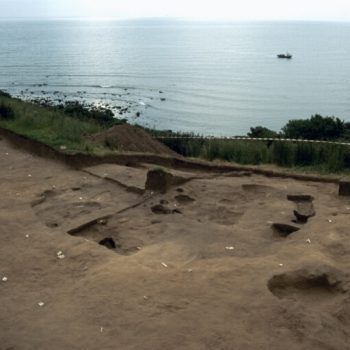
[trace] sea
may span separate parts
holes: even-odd
[[[26,100],[47,99],[56,104],[66,101],[77,101],[112,108],[116,116],[147,127],[215,136],[228,136],[245,135],[251,127],[260,125],[278,131],[291,119],[307,118],[314,114],[334,116],[350,122],[350,23],[327,22],[197,22],[162,19],[150,20],[113,21],[63,20],[37,21],[0,21],[0,89]],[[277,54],[288,52],[294,56],[291,60],[277,58]]]

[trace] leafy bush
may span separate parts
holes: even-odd
[[[283,133],[286,138],[291,138],[296,139],[298,138],[305,139],[324,140],[337,139],[342,137],[345,131],[345,123],[338,118],[332,117],[323,117],[317,114],[308,119],[304,120],[290,120],[282,129]]]
[[[14,112],[12,108],[8,106],[3,103],[1,103],[0,106],[0,119],[9,120],[14,119]]]
[[[251,126],[250,131],[248,134],[249,137],[256,138],[276,138],[279,136],[277,132],[261,126],[256,126],[258,127],[252,127]]]
[[[8,93],[4,91],[0,90],[0,97],[12,98],[10,97],[12,96]]]

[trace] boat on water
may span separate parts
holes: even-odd
[[[287,52],[286,54],[278,54],[277,57],[283,59],[292,59],[293,56]]]

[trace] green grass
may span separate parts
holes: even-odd
[[[295,143],[279,141],[253,141],[206,139],[202,138],[196,139],[184,139],[183,136],[196,136],[192,134],[173,133],[170,131],[146,130],[155,136],[170,136],[176,138],[163,139],[162,142],[178,153],[188,157],[195,157],[210,160],[222,160],[247,165],[253,165],[270,164],[288,168],[292,170],[311,171],[321,173],[348,173],[350,169],[350,147],[338,145],[302,143]],[[48,145],[56,149],[64,145],[67,149],[93,154],[105,154],[111,152],[111,148],[106,145],[97,146],[88,142],[86,136],[105,130],[107,126],[105,122],[90,118],[84,114],[84,118],[66,113],[58,109],[41,106],[16,99],[0,93],[0,126]]]
[[[103,130],[105,128],[93,120],[81,120],[65,114],[65,113],[36,105],[31,103],[24,102],[20,100],[0,95],[0,105],[13,110],[13,118],[2,118],[0,114],[0,126],[36,140],[58,149],[62,146],[66,146],[69,150],[77,150],[92,153],[97,146],[95,146],[85,141],[85,136],[93,134]]]
[[[291,142],[276,141],[272,142],[262,141],[257,141],[194,139],[175,139],[162,139],[168,147],[185,156],[190,157],[197,157],[209,160],[213,160],[217,159],[247,165],[251,165],[272,164],[288,168],[297,168],[301,170],[315,171],[319,173],[342,173],[350,171],[350,147],[348,146]]]

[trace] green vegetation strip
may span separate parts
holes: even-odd
[[[175,133],[168,131],[146,130],[170,148],[181,155],[188,157],[202,158],[210,161],[218,159],[248,165],[272,164],[303,172],[332,173],[349,173],[350,167],[350,150],[348,143],[349,125],[334,118],[315,116],[308,121],[290,121],[280,134],[262,127],[252,128],[248,138],[243,137],[233,138],[205,138],[190,134]],[[75,102],[60,106],[42,106],[22,101],[0,91],[0,127],[40,142],[58,150],[73,151],[81,152],[86,154],[99,155],[114,153],[106,144],[96,145],[89,142],[89,136],[107,129],[111,126],[126,122],[115,118],[110,110],[95,108],[87,109]],[[308,139],[317,135],[324,135],[324,139],[316,142]],[[299,139],[308,136],[303,140]]]
[[[348,173],[350,169],[350,148],[348,144],[345,145],[336,143],[321,142],[317,143],[307,142],[294,142],[278,139],[249,140],[240,138],[234,139],[200,138],[180,138],[176,137],[170,138],[165,137],[160,140],[170,148],[183,156],[201,158],[212,161],[218,159],[245,165],[251,165],[272,164],[305,172],[316,172],[325,174],[332,173]]]
[[[350,143],[344,142],[340,142],[320,140],[313,140],[297,139],[275,138],[261,138],[239,137],[212,137],[192,136],[194,137],[186,136],[155,136],[155,139],[161,140],[172,139],[195,140],[231,140],[254,141],[264,141],[279,142],[277,141],[290,142],[317,143],[330,144],[339,145],[350,146]]]

